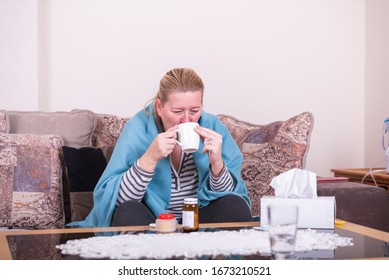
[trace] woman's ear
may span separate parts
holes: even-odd
[[[162,110],[162,104],[159,98],[158,97],[155,101],[156,105],[155,107],[157,111],[158,115],[160,115],[160,110]]]

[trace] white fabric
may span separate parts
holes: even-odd
[[[175,257],[194,258],[206,255],[248,255],[257,253],[270,254],[270,245],[268,232],[251,229],[250,230],[232,231],[200,232],[186,233],[142,234],[129,234],[112,236],[94,237],[83,239],[70,240],[65,244],[57,245],[63,254],[78,255],[84,258],[134,259],[146,258],[155,259],[166,259]],[[320,232],[308,229],[306,230],[299,230],[297,234],[296,249],[297,252],[303,252],[313,250],[332,250],[339,246],[353,246],[352,238],[341,237],[334,233]]]

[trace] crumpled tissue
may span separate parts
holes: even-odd
[[[294,168],[279,175],[273,178],[270,184],[275,191],[275,197],[292,198],[317,198],[317,178],[316,173],[306,170]]]

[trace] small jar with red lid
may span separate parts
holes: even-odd
[[[176,230],[177,226],[177,222],[173,214],[167,213],[163,213],[158,215],[158,219],[156,221],[156,230],[159,232],[173,232]]]

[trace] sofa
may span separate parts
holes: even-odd
[[[21,228],[36,229],[61,228],[70,222],[84,219],[93,205],[93,189],[109,161],[116,142],[125,124],[130,118],[109,114],[97,113],[83,109],[77,109],[70,111],[53,112],[33,111],[20,111],[0,110],[0,226],[4,229],[17,229]],[[274,189],[269,185],[273,177],[293,168],[304,169],[314,123],[313,114],[309,112],[303,112],[286,120],[263,124],[252,124],[224,114],[217,115],[230,131],[241,151],[244,158],[241,175],[247,186],[253,219],[260,219],[260,199],[265,195],[274,195]],[[389,193],[381,188],[356,183],[336,182],[317,182],[317,194],[324,196],[335,196],[337,218],[389,232]]]

